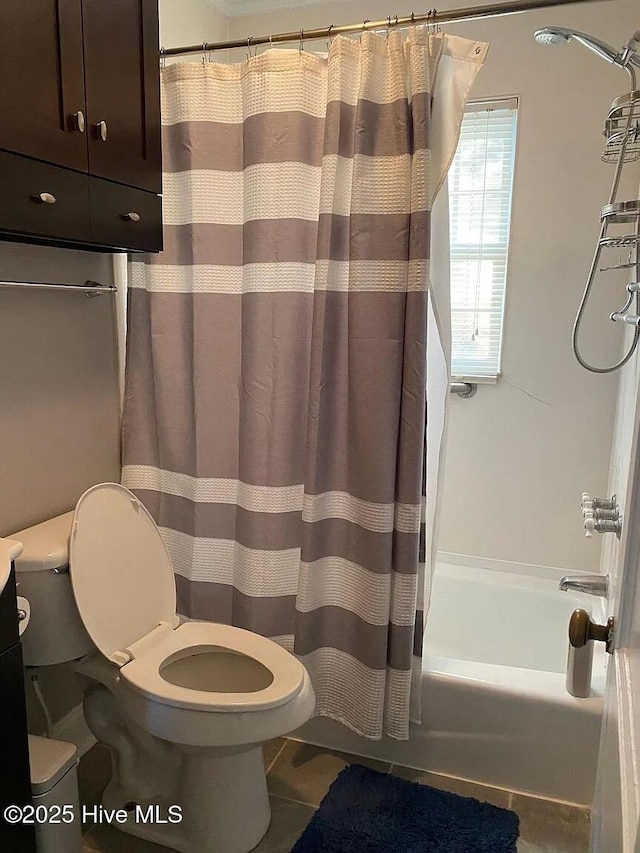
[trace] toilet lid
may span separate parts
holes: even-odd
[[[116,663],[123,663],[118,654],[163,622],[176,623],[176,591],[172,564],[159,530],[148,511],[131,492],[119,484],[105,483],[87,489],[76,505],[70,541],[70,573],[74,596],[84,624],[94,643],[105,656]]]

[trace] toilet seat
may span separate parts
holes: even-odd
[[[258,711],[278,707],[295,697],[301,690],[304,680],[304,669],[297,659],[283,648],[270,640],[239,628],[208,622],[188,622],[167,633],[140,657],[123,666],[120,671],[124,680],[143,694],[164,704],[195,710],[228,712],[241,711]],[[234,693],[191,689],[178,686],[165,679],[161,672],[163,664],[170,659],[177,660],[185,658],[212,647],[244,655],[258,662],[272,674],[272,682],[266,687],[257,691]]]
[[[176,590],[172,564],[158,528],[147,510],[131,492],[119,484],[105,483],[88,489],[79,500],[75,510],[70,542],[70,575],[76,604],[88,633],[103,655],[118,666],[123,680],[142,694],[160,703],[184,709],[227,712],[264,710],[279,707],[297,695],[304,685],[305,669],[295,657],[272,641],[244,629],[208,622],[188,622],[180,625],[176,612]],[[162,667],[208,652],[243,655],[270,672],[271,680],[266,686],[257,678],[258,689],[242,692],[218,691],[181,686],[162,676]]]
[[[129,648],[163,624],[175,627],[179,623],[176,614],[176,589],[172,564],[160,532],[148,511],[130,491],[118,484],[104,483],[89,488],[80,498],[74,512],[69,547],[70,575],[74,597],[85,628],[98,649],[110,660],[120,666],[130,660]]]

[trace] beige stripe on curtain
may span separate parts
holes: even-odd
[[[412,660],[417,601],[421,487],[424,462],[427,304],[431,201],[446,164],[441,152],[435,165],[431,148],[456,138],[467,93],[451,97],[439,128],[433,126],[434,85],[445,57],[462,52],[470,81],[484,58],[486,46],[429,34],[417,27],[405,41],[397,31],[386,38],[366,32],[359,41],[336,37],[327,58],[296,50],[271,50],[238,65],[180,63],[163,69],[165,252],[131,262],[124,438],[124,483],[137,492],[159,523],[174,562],[180,612],[187,617],[233,624],[272,637],[301,658],[311,674],[317,698],[317,713],[339,720],[369,738],[408,737]]]

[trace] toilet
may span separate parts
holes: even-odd
[[[249,853],[269,828],[270,810],[261,745],[302,725],[314,713],[315,697],[307,671],[296,658],[276,643],[246,630],[208,622],[181,622],[176,614],[176,591],[172,563],[155,522],[135,495],[119,484],[105,483],[90,488],[78,501],[71,523],[69,543],[69,572],[77,613],[96,650],[75,663],[83,685],[85,720],[98,741],[111,748],[114,772],[102,798],[104,810],[123,809],[128,817],[116,828],[185,853]]]

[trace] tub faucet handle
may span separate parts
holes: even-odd
[[[594,533],[604,533],[613,532],[620,538],[622,530],[622,520],[616,494],[609,498],[593,498],[587,493],[583,491],[581,502],[586,537],[592,537]]]
[[[615,494],[610,498],[591,497],[587,492],[582,492],[581,507],[583,512],[591,510],[595,512],[601,510],[610,511],[614,511],[618,510],[617,496]]]

